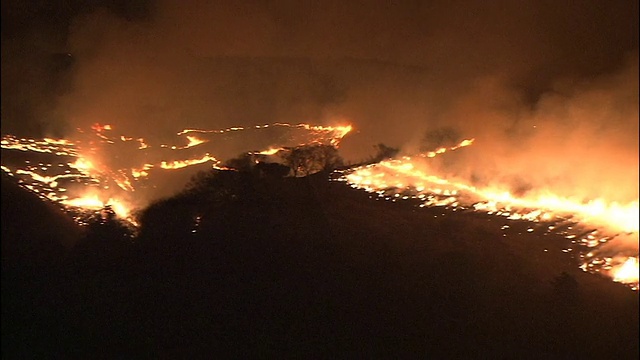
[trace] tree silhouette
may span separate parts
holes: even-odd
[[[342,165],[343,161],[336,148],[330,145],[308,145],[298,147],[291,149],[287,155],[285,155],[285,160],[287,164],[292,170],[295,177],[310,175],[322,171],[330,171]]]
[[[286,176],[290,173],[291,169],[287,166],[282,164],[276,163],[258,162],[254,167],[255,172],[258,177],[263,178],[282,178]]]
[[[229,168],[234,169],[238,171],[243,171],[247,172],[251,171],[256,164],[256,162],[253,157],[251,153],[244,153],[234,158],[226,161],[225,166]]]
[[[251,196],[253,192],[254,186],[253,173],[246,171],[224,170],[212,170],[205,172],[200,172],[193,177],[187,185],[184,191],[177,197],[188,198],[195,202],[204,203],[214,203],[234,201]]]

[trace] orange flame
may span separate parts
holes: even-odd
[[[99,210],[104,208],[110,206],[119,218],[127,220],[133,220],[131,216],[131,207],[121,200],[111,198],[105,201],[102,201],[97,194],[94,194],[68,200],[62,200],[61,203],[67,206],[92,210]]]
[[[187,136],[187,138],[189,141],[189,142],[186,146],[186,148],[192,147],[206,142],[205,140],[198,139],[197,137],[193,136]]]
[[[612,276],[615,281],[625,283],[639,283],[639,262],[637,257],[629,257],[623,264],[617,267],[612,270]]]
[[[269,148],[269,149],[258,152],[257,154],[264,155],[273,155],[277,153],[282,150],[284,149],[282,148]]]
[[[202,158],[183,160],[177,160],[170,162],[162,161],[159,166],[164,169],[178,169],[197,164],[201,164],[210,161],[217,163],[220,162],[216,158],[209,155],[210,154],[206,154],[201,157]]]
[[[578,222],[599,228],[614,237],[622,233],[638,234],[640,217],[638,199],[625,205],[600,199],[585,202],[542,191],[532,191],[523,196],[516,196],[506,189],[497,187],[476,187],[459,180],[449,180],[430,173],[428,164],[418,158],[432,158],[448,151],[471,145],[474,139],[469,139],[449,148],[442,148],[419,155],[416,159],[409,157],[393,160],[388,160],[375,164],[353,169],[344,173],[342,179],[353,187],[376,193],[385,199],[414,198],[421,200],[423,206],[443,206],[469,208],[514,219],[538,222],[568,217]],[[630,285],[636,289],[638,284],[637,256],[607,266],[613,279]],[[603,242],[593,238],[583,238],[578,241],[587,247],[599,246]],[[592,264],[600,260],[595,255],[584,259]],[[411,192],[416,195],[399,195],[405,191]],[[588,264],[583,269],[596,269]],[[575,234],[568,234],[567,237],[574,238]],[[395,191],[393,196],[388,194]]]

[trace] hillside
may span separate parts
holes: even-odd
[[[3,172],[2,177],[2,199],[1,203],[2,239],[2,258],[3,264],[22,262],[55,261],[61,252],[74,246],[81,236],[81,230],[73,221],[60,207],[52,203],[44,201],[34,193],[20,186],[11,178]]]
[[[408,202],[393,203],[371,199],[368,194],[328,180],[325,173],[302,178],[272,178],[240,173],[222,172],[208,177],[188,191],[152,205],[141,216],[141,230],[133,242],[117,224],[95,225],[51,281],[34,287],[48,300],[37,304],[37,312],[29,313],[27,304],[18,315],[3,301],[3,329],[3,357],[43,355],[65,357],[190,358],[197,357],[240,358],[272,357],[313,358],[630,358],[638,358],[638,294],[609,280],[581,272],[575,259],[560,250],[569,245],[564,237],[525,231],[532,224],[511,222],[508,233],[500,229],[505,219],[474,213],[460,213],[438,208],[421,209]],[[9,296],[11,306],[31,297],[14,282],[14,288],[3,286],[3,298]]]

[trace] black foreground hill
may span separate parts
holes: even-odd
[[[532,224],[512,222],[506,237],[500,228],[505,219],[474,213],[461,213],[439,208],[420,209],[410,202],[375,201],[367,194],[328,180],[327,172],[296,179],[228,171],[200,176],[185,192],[152,205],[140,215],[141,228],[135,237],[115,219],[98,219],[84,231],[84,237],[70,250],[65,249],[59,230],[66,221],[48,213],[34,210],[36,205],[25,201],[14,185],[3,180],[2,199],[3,266],[2,271],[2,358],[272,358],[583,358],[638,359],[638,294],[609,280],[581,272],[572,256],[561,251],[568,243],[563,237],[525,231]],[[50,242],[28,229],[45,221],[51,223]],[[48,254],[44,262],[8,253],[17,247],[21,254]],[[28,241],[31,251],[21,250],[14,244]]]

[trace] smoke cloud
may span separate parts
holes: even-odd
[[[638,2],[591,0],[577,4],[548,1],[376,1],[264,1],[226,2],[161,0],[153,2],[137,2],[127,8],[115,1],[99,1],[99,7],[85,7],[66,17],[64,51],[74,59],[66,72],[69,82],[65,90],[27,91],[3,100],[3,109],[25,103],[50,104],[29,110],[32,117],[52,120],[29,125],[47,133],[105,122],[133,136],[152,136],[162,141],[185,127],[216,128],[283,122],[334,125],[349,121],[356,130],[344,141],[341,151],[346,160],[359,161],[370,156],[376,143],[400,147],[408,154],[464,138],[477,138],[473,146],[432,165],[436,170],[484,184],[507,182],[520,192],[543,188],[580,198],[605,197],[613,201],[627,201],[638,198]],[[20,74],[25,67],[44,69],[37,61],[18,55],[20,46],[34,41],[18,35],[10,45],[3,42],[3,94],[18,88],[22,78],[47,80],[46,70],[30,75]],[[2,129],[20,129],[22,119],[8,118],[3,110],[3,119],[15,124]],[[254,150],[251,144],[228,144],[234,149]]]
[[[451,177],[460,177],[476,185],[493,186],[508,184],[512,192],[522,195],[530,191],[545,190],[582,201],[594,200],[598,198],[625,203],[638,199],[638,58],[636,54],[629,57],[623,67],[614,73],[586,80],[560,79],[531,106],[504,86],[504,79],[488,78],[481,79],[466,93],[460,94],[456,103],[441,116],[441,123],[456,131],[447,133],[476,140],[473,146],[432,162],[434,168]]]

